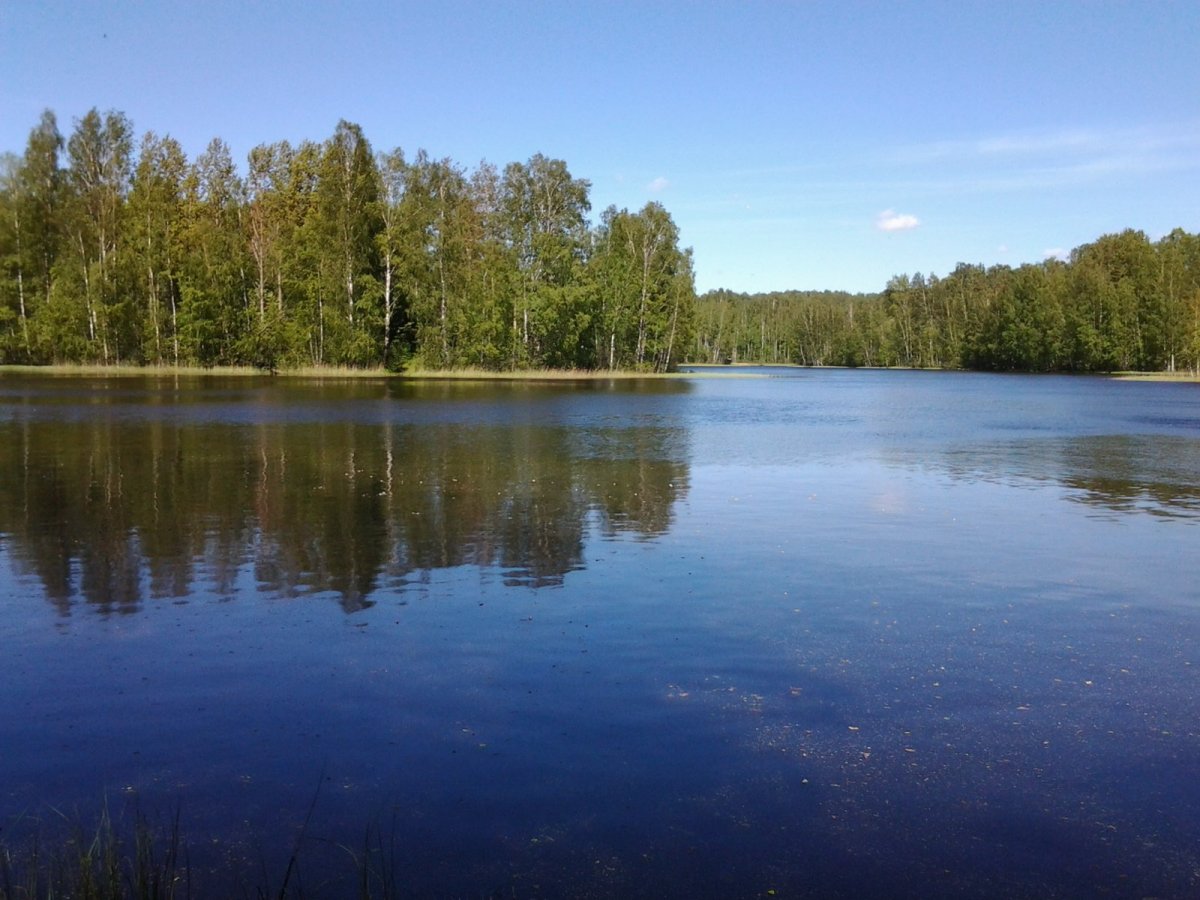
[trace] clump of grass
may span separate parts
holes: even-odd
[[[396,874],[398,867],[395,840],[396,824],[393,820],[389,839],[385,842],[383,830],[377,826],[368,826],[365,832],[361,850],[357,851],[343,844],[337,845],[350,857],[354,870],[357,874],[357,892],[360,900],[387,900],[401,896],[401,891]]]
[[[180,835],[178,812],[165,830],[155,828],[139,811],[127,830],[114,823],[105,804],[95,825],[87,830],[77,823],[69,826],[67,836],[56,846],[48,848],[35,827],[24,849],[0,844],[0,900],[49,900],[60,897],[82,900],[170,900],[191,897],[191,881]],[[58,815],[67,823],[67,816]]]
[[[316,802],[315,795],[280,876],[273,879],[267,860],[260,855],[258,875],[253,875],[254,863],[239,851],[229,853],[217,868],[208,863],[194,870],[182,834],[178,810],[165,825],[157,826],[137,809],[131,819],[113,819],[105,803],[94,824],[86,826],[56,811],[50,823],[25,818],[11,824],[5,833],[26,832],[24,841],[0,841],[0,900],[189,900],[194,897],[241,897],[262,900],[303,900],[307,894],[317,897],[357,897],[361,900],[390,900],[403,894],[397,875],[399,867],[395,820],[387,833],[377,824],[367,825],[361,849],[331,842],[309,833]],[[312,849],[336,850],[346,862],[345,868],[327,859],[318,859],[315,866],[327,878],[306,891],[301,865]]]

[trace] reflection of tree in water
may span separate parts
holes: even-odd
[[[1200,514],[1200,440],[1177,437],[1107,436],[1072,441],[1063,452],[1065,465],[1064,484],[1079,491],[1077,499],[1085,503],[1124,512],[1138,510],[1157,515],[1191,517]]]
[[[1121,513],[1140,512],[1161,516],[1190,518],[1200,516],[1200,440],[1174,436],[1138,435],[1104,435],[1017,442],[951,451],[943,459],[953,475],[973,479],[1030,480],[1055,482],[1071,490],[1069,499],[1092,506]]]
[[[168,526],[158,538],[151,529],[135,529],[135,521],[161,517],[160,500],[168,507],[163,521],[172,526],[177,520],[169,514],[170,498],[160,495],[160,481],[144,478],[140,467],[145,448],[123,440],[119,431],[106,422],[96,422],[65,429],[30,424],[5,429],[0,445],[6,477],[0,483],[3,530],[13,536],[13,556],[23,568],[38,575],[49,598],[65,613],[77,595],[104,611],[132,612],[140,603],[143,561],[154,561],[149,570],[151,593],[158,596],[166,579],[162,544],[177,537]],[[183,547],[170,554],[183,562],[190,582],[190,553]]]
[[[670,526],[673,504],[687,492],[686,443],[668,427],[625,427],[604,436],[611,449],[603,455],[579,441],[570,428],[530,424],[475,426],[452,424],[382,426],[346,421],[308,424],[186,426],[162,421],[119,423],[105,419],[71,424],[28,422],[0,426],[0,463],[10,475],[0,481],[0,528],[17,567],[40,578],[47,596],[65,615],[79,598],[105,612],[136,610],[145,598],[187,597],[200,583],[219,594],[232,595],[248,562],[262,590],[284,597],[330,591],[348,613],[369,605],[382,582],[398,584],[450,566],[498,568],[506,583],[541,587],[560,583],[566,573],[584,566],[584,546],[593,512],[603,535],[659,536]]]

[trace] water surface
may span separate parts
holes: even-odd
[[[1200,892],[1200,603],[1200,393],[1195,385],[941,373],[786,370],[771,377],[533,384],[350,382],[200,378],[0,378],[0,820],[11,823],[126,802],[148,811],[180,807],[187,832],[217,839],[221,855],[283,862],[315,796],[302,862],[309,889],[333,891],[368,823],[386,833],[399,883],[414,895],[597,896],[1190,896]]]

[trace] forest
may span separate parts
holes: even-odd
[[[1073,250],[1067,260],[1054,259],[1018,267],[960,264],[947,276],[900,275],[891,279],[879,295],[795,291],[748,295],[716,290],[700,296],[697,306],[693,361],[784,363],[815,365],[951,368],[1036,372],[1195,371],[1200,367],[1200,237],[1177,228],[1155,243],[1139,230],[1107,235]]]
[[[719,289],[696,298],[691,250],[679,247],[679,229],[663,205],[651,202],[637,212],[610,207],[591,223],[590,182],[572,175],[564,161],[537,156],[499,168],[484,161],[471,172],[447,158],[374,151],[359,126],[342,120],[327,140],[259,144],[240,167],[219,137],[192,161],[173,138],[148,132],[135,142],[132,123],[121,112],[91,110],[64,136],[50,110],[34,125],[23,153],[0,158],[0,364],[78,363],[203,366],[418,368],[669,370],[686,361],[1083,372],[1200,370],[1200,238],[1179,228],[1155,242],[1138,230],[1106,235],[1073,250],[1068,259],[1009,267],[960,263],[949,275],[898,275],[877,294],[795,291],[748,295]]]
[[[607,208],[596,225],[588,221],[590,182],[572,176],[565,162],[540,155],[499,168],[485,162],[472,171],[419,150],[409,159],[400,149],[376,154],[359,126],[342,120],[322,143],[282,141],[255,146],[241,168],[219,137],[192,161],[173,138],[148,132],[135,143],[133,125],[123,113],[92,110],[64,138],[53,111],[44,112],[21,155],[7,154],[0,165],[0,364],[85,363],[184,366],[251,365],[269,369],[306,366],[520,369],[545,368],[669,370],[691,344],[695,298],[691,252],[680,248],[678,228],[662,204],[650,203],[637,212]]]

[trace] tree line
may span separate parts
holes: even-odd
[[[665,371],[692,346],[695,296],[691,250],[680,248],[678,229],[664,206],[653,202],[636,212],[610,207],[592,225],[589,181],[572,176],[565,162],[540,155],[499,168],[484,161],[472,171],[425,153],[375,152],[359,126],[342,120],[324,142],[277,142],[255,146],[240,169],[224,141],[215,139],[192,161],[174,138],[148,132],[135,144],[133,126],[123,113],[91,110],[64,139],[53,112],[44,112],[21,155],[7,154],[0,165],[0,363],[94,362],[104,364],[402,367],[569,368]]]
[[[193,161],[171,137],[148,132],[135,144],[132,125],[122,113],[91,110],[65,139],[49,110],[32,129],[24,153],[0,158],[0,363],[78,362],[193,365],[449,367],[668,370],[681,360],[1052,371],[1200,369],[1200,237],[1178,229],[1154,243],[1138,230],[1109,235],[1075,249],[1068,259],[1011,267],[961,264],[946,276],[898,275],[878,294],[791,291],[747,296],[723,290],[695,297],[691,249],[680,249],[678,228],[660,203],[633,212],[609,207],[591,224],[590,182],[572,176],[565,162],[540,155],[499,168],[484,161],[472,171],[426,153],[374,152],[359,126],[342,120],[327,140],[262,144],[251,150],[241,170],[218,137]]]
[[[960,264],[947,276],[898,275],[878,294],[791,292],[748,295],[721,290],[709,292],[698,298],[693,359],[708,362],[797,363],[803,365],[890,366],[1044,372],[1171,371],[1200,369],[1200,236],[1177,229],[1154,243],[1134,229],[1103,236],[1072,251],[1068,258],[1015,267]]]

